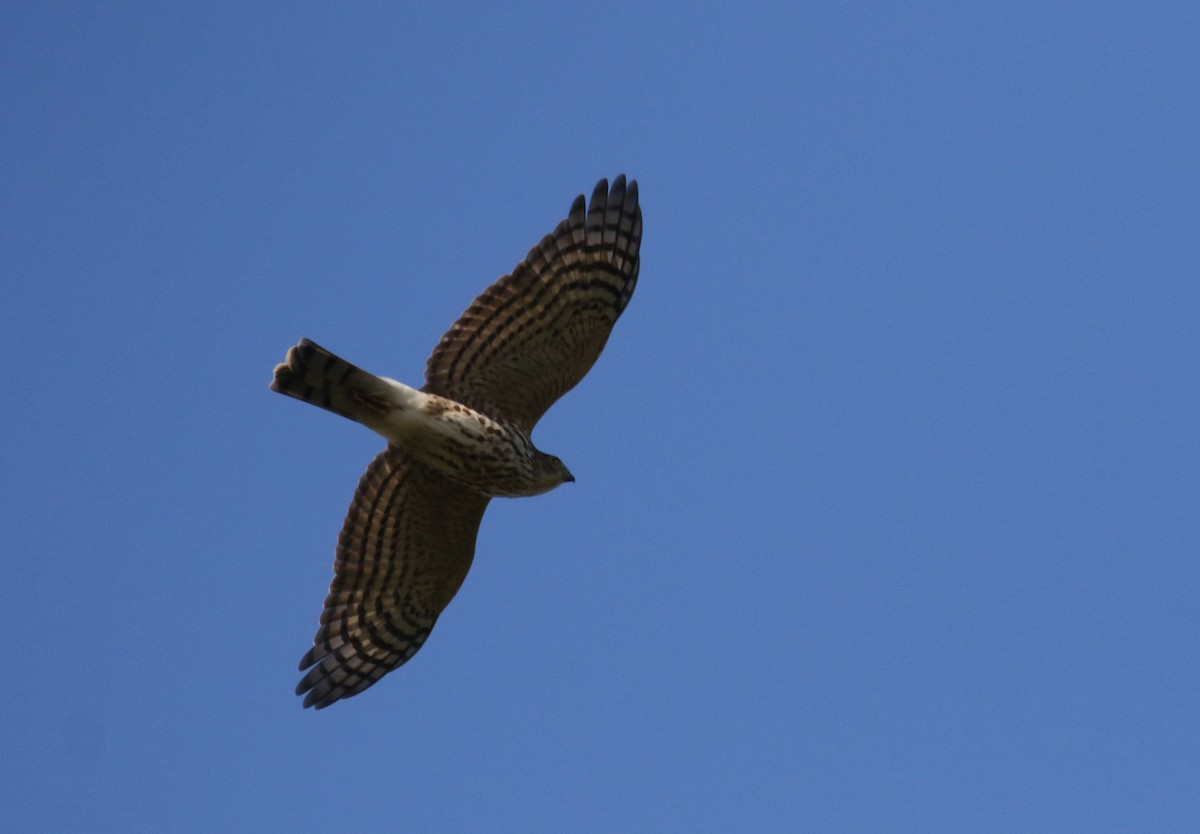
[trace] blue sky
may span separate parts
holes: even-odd
[[[1076,832],[1200,830],[1200,620],[1200,388],[1200,14],[1193,3],[1018,3],[1014,4],[493,4],[9,4],[0,27],[3,395],[0,419],[1,624],[8,649],[0,690],[0,813],[11,831],[548,831]],[[430,348],[477,292],[512,267],[596,180],[623,172],[639,180],[646,223],[640,286],[596,368],[536,429],[536,442],[565,460],[579,481],[537,499],[492,502],[469,578],[418,657],[364,695],[315,714],[291,694],[328,584],[336,535],[359,474],[382,444],[370,431],[267,391],[271,368],[304,335],[379,373],[418,383]]]

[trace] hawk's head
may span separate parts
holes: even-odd
[[[537,492],[529,494],[540,494],[548,491],[566,482],[575,482],[574,477],[560,459],[555,456],[535,451],[533,481]]]

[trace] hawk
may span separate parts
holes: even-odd
[[[588,204],[578,195],[564,220],[538,243],[515,269],[481,293],[444,335],[427,361],[424,387],[418,389],[368,373],[306,339],[288,350],[286,361],[275,368],[271,390],[314,404],[367,426],[389,442],[361,478],[338,539],[333,578],[312,646],[299,663],[304,674],[296,689],[306,707],[324,708],[363,691],[417,654],[469,571],[482,516],[491,498],[536,495],[575,479],[561,460],[536,448],[529,434],[548,408],[582,379],[598,357],[637,284],[642,223],[636,181],[599,181]]]

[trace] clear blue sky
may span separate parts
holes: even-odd
[[[1200,13],[1194,3],[620,4],[551,2],[454,9],[448,4],[7,4],[0,27],[2,382],[0,826],[7,831],[816,832],[1194,832],[1200,829]],[[416,659],[364,695],[315,714],[291,694],[329,581],[335,537],[359,475],[382,442],[363,428],[267,391],[271,368],[304,335],[377,372],[419,383],[427,352],[459,312],[561,218],[575,195],[622,171],[639,180],[646,222],[640,287],[594,372],[537,427],[537,444],[567,461],[579,481],[540,498],[492,503],[467,582]]]

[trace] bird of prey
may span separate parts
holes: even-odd
[[[368,373],[306,339],[287,351],[286,361],[275,368],[271,389],[362,423],[389,441],[361,478],[338,539],[333,578],[312,646],[299,663],[305,673],[296,689],[306,707],[323,708],[363,691],[416,654],[468,573],[483,512],[492,497],[537,495],[575,479],[560,459],[536,449],[529,434],[548,408],[582,379],[599,355],[637,285],[642,220],[636,183],[620,175],[611,183],[599,181],[588,204],[578,195],[566,219],[540,241],[514,269],[483,292],[441,338],[427,362],[424,387],[418,389]]]

